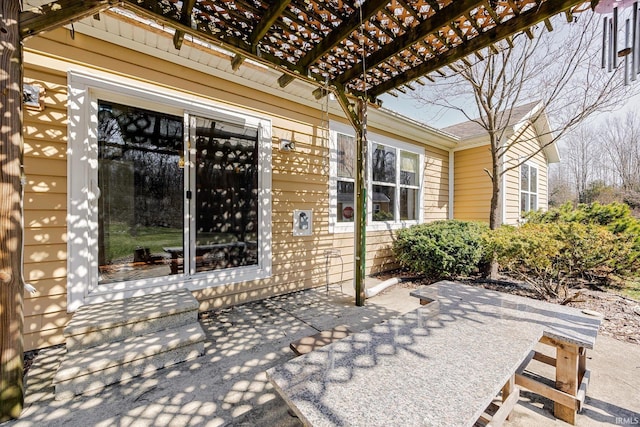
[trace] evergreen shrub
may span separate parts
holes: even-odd
[[[393,246],[394,254],[401,264],[414,272],[423,274],[432,279],[451,278],[458,276],[465,276],[477,271],[479,263],[485,258],[483,234],[487,232],[488,228],[485,224],[455,220],[444,220],[413,226],[399,231]]]

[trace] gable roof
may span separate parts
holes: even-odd
[[[468,121],[452,125],[441,129],[443,131],[452,135],[456,136],[462,140],[468,139],[486,134],[486,130],[474,120]],[[507,124],[507,127],[512,127],[521,122],[527,115],[533,111],[536,106],[541,102],[539,101],[535,101],[515,107],[511,111],[511,115]]]
[[[514,133],[519,128],[528,122],[532,125],[539,139],[548,163],[556,163],[560,162],[560,157],[558,148],[556,142],[551,142],[553,138],[547,115],[544,109],[544,104],[540,101],[535,101],[512,108],[510,116],[506,128],[508,134]],[[482,137],[486,137],[487,131],[476,121],[471,120],[450,126],[441,129],[441,131],[459,138],[458,147],[470,145],[478,140],[482,140],[480,144],[473,145],[485,145],[489,142]]]

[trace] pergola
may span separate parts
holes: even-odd
[[[457,61],[469,64],[468,56],[483,60],[482,50],[504,39],[509,43],[514,34],[524,32],[533,37],[530,27],[548,19],[564,11],[570,20],[573,12],[587,7],[584,0],[199,0],[58,0],[32,10],[22,10],[21,0],[1,0],[0,5],[0,100],[2,115],[0,129],[0,362],[0,421],[20,415],[23,397],[22,368],[23,279],[22,274],[22,190],[23,186],[22,151],[22,41],[41,33],[99,13],[113,7],[125,8],[146,18],[175,29],[173,44],[179,49],[186,35],[212,43],[234,53],[232,67],[237,70],[247,58],[280,70],[282,74],[278,81],[283,88],[297,77],[318,85],[313,94],[319,98],[333,92],[356,132],[357,152],[356,202],[358,214],[355,230],[356,305],[364,304],[364,276],[366,209],[366,104],[376,102],[379,96],[391,90],[430,80],[429,75]],[[590,6],[595,7],[599,0],[590,0]]]

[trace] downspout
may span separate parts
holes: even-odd
[[[366,239],[367,204],[367,163],[366,114],[366,101],[358,98],[357,105],[357,111],[347,98],[343,90],[335,89],[336,97],[356,133],[356,175],[355,179],[356,203],[356,220],[354,226],[354,283],[356,302],[356,306],[363,306],[366,298],[365,293]]]
[[[454,219],[454,205],[455,191],[454,187],[455,173],[455,167],[454,160],[455,154],[453,150],[450,150],[449,153],[448,176],[449,180],[448,193],[449,202],[448,217],[450,219]]]

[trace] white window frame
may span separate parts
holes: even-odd
[[[519,196],[517,201],[521,219],[524,212],[528,212],[532,210],[537,210],[539,205],[539,177],[540,169],[538,165],[532,162],[523,162],[518,169],[519,171],[518,178]],[[535,181],[536,189],[535,193],[529,190],[522,190],[522,180],[523,166],[526,166],[530,169],[532,168],[536,170],[536,179]],[[522,195],[525,194],[529,197],[528,198],[529,210],[522,210],[521,205]],[[530,196],[535,194],[536,198],[536,205],[535,209],[531,209],[530,202]],[[531,188],[531,174],[529,171],[529,188]]]
[[[272,276],[271,231],[271,120],[244,111],[228,109],[204,98],[118,76],[72,70],[68,74],[68,211],[67,217],[68,237],[68,278],[67,289],[68,311],[72,312],[82,305],[180,289],[195,290],[266,278]],[[97,182],[98,153],[97,132],[97,109],[98,99],[120,103],[140,108],[186,117],[193,115],[222,120],[241,122],[258,129],[258,210],[259,222],[258,245],[260,249],[257,265],[181,275],[142,279],[98,285],[97,204],[98,193]],[[184,199],[185,223],[192,220],[188,216],[189,200]],[[187,233],[185,233],[185,252],[189,245]]]
[[[375,231],[397,229],[424,222],[424,166],[425,152],[424,147],[403,142],[381,135],[367,132],[368,154],[367,164],[369,180],[367,190],[367,231]],[[397,149],[396,160],[398,164],[396,171],[394,218],[399,218],[400,189],[405,187],[418,188],[418,218],[414,220],[372,221],[373,206],[372,193],[372,172],[371,168],[372,148],[375,143]],[[354,231],[354,222],[337,222],[337,215],[337,164],[337,134],[343,134],[355,138],[355,131],[351,126],[338,122],[331,121],[330,126],[329,151],[330,168],[329,187],[329,233],[350,233]],[[399,181],[400,171],[399,164],[401,156],[399,151],[404,151],[418,155],[419,167],[416,187],[401,185]],[[354,216],[358,216],[357,207]]]

